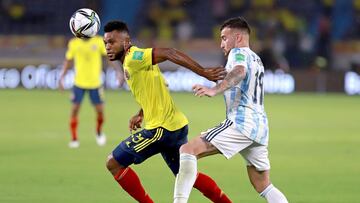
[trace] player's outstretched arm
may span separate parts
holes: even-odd
[[[209,80],[214,81],[221,80],[225,77],[226,73],[225,69],[222,67],[218,67],[206,69],[204,68],[199,64],[187,55],[182,52],[177,50],[178,49],[170,48],[154,48],[153,51],[153,64],[157,64],[165,61],[168,60],[174,63],[189,69],[197,74],[206,78]]]
[[[200,96],[198,97],[207,96],[212,97],[218,94],[223,92],[228,89],[236,85],[242,80],[245,78],[246,74],[245,67],[241,66],[235,66],[226,76],[223,81],[222,81],[212,88],[208,88],[202,85],[197,85],[199,84],[194,85],[192,89],[194,90],[195,96]]]
[[[70,68],[72,63],[72,60],[65,59],[63,63],[63,67],[60,75],[59,84],[59,89],[62,90],[64,89],[64,84],[63,84],[65,76],[67,72]]]

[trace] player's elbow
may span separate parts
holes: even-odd
[[[109,155],[106,161],[106,167],[110,173],[111,172],[114,175],[115,174],[117,169],[118,169],[118,165],[114,159],[112,155]]]

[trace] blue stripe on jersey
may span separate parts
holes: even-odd
[[[233,52],[234,54],[240,52],[241,51],[240,48],[234,48],[230,51]]]
[[[260,144],[265,144],[266,142],[268,131],[268,129],[266,128],[263,135],[262,136],[260,142]]]
[[[264,144],[267,143],[268,135],[267,137],[268,132],[268,128],[269,127],[265,128],[264,133],[264,134],[260,136],[262,136],[260,142],[260,144]],[[262,116],[263,120],[263,123],[267,125],[265,126],[269,126],[267,124],[266,117],[264,116]]]
[[[245,120],[245,116],[244,118],[245,112],[245,108],[241,107],[238,107],[238,111],[236,112],[235,123],[238,125],[236,125],[238,130],[241,132],[243,131]]]
[[[226,118],[228,118],[228,106],[226,100],[226,95],[224,92],[223,96],[224,94],[224,99],[226,110]]]
[[[249,56],[247,58],[247,68],[246,75],[241,85],[241,92],[242,90],[241,98],[241,102],[243,105],[247,105],[249,101],[250,99],[251,101],[251,96],[247,93],[249,89],[250,81],[250,77],[249,77],[252,73],[252,71],[250,67],[250,60],[251,60]]]
[[[235,100],[235,99],[237,88],[233,87],[231,89],[230,97],[230,101],[232,101],[232,104]]]
[[[255,140],[258,135],[259,128],[257,127],[256,128],[252,130],[250,137],[252,140]],[[253,112],[252,115],[253,122],[256,124],[255,126],[259,126],[259,118],[257,113],[255,112]]]

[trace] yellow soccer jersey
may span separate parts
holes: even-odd
[[[171,131],[177,130],[188,124],[188,121],[184,114],[177,109],[171,97],[165,81],[158,66],[159,65],[152,65],[152,48],[144,49],[132,46],[128,51],[125,57],[123,65],[126,80],[128,85],[136,100],[143,109],[145,125],[145,129],[153,129],[159,127],[163,127],[168,130]]]
[[[68,45],[68,49],[66,53],[66,59],[70,60],[74,59],[75,75],[75,85],[81,88],[90,89],[97,88],[101,86],[102,61],[102,56],[106,55],[106,50],[104,45],[103,40],[100,36],[96,36],[89,39],[85,39],[75,38],[71,39]]]

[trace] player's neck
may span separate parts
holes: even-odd
[[[120,61],[123,65],[125,57],[130,51],[130,48],[134,45],[130,44],[125,48],[125,49],[123,54],[120,59]]]
[[[250,47],[249,46],[249,42],[240,42],[236,44],[235,47],[240,48]]]

